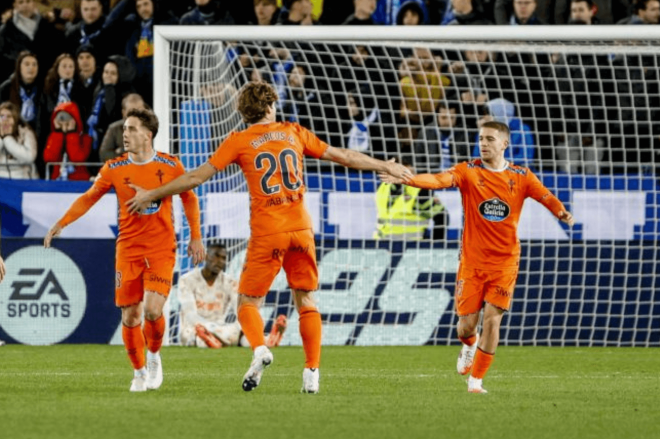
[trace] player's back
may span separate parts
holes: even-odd
[[[156,152],[152,158],[146,162],[142,163],[133,162],[127,153],[107,162],[100,172],[101,176],[96,184],[109,184],[115,187],[119,206],[119,235],[117,241],[117,254],[126,260],[137,259],[152,255],[173,255],[176,250],[176,245],[173,220],[172,197],[166,197],[151,203],[148,209],[140,215],[129,214],[125,203],[135,195],[135,191],[127,185],[132,184],[147,189],[153,189],[171,181],[184,173],[184,169],[178,159],[168,154]]]
[[[320,158],[328,146],[306,129],[294,123],[275,123],[254,124],[240,132],[232,133],[218,149],[209,162],[218,169],[222,169],[230,163],[237,163],[241,168],[247,181],[250,197],[251,218],[250,223],[252,236],[263,236],[283,232],[307,229],[312,227],[311,219],[304,205],[305,187],[303,173],[305,155]]]

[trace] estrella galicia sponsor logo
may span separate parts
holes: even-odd
[[[143,213],[145,215],[150,215],[154,214],[158,212],[161,206],[161,199],[154,201],[153,200],[150,204],[145,210]]]
[[[479,211],[483,218],[489,221],[494,222],[498,222],[502,221],[508,217],[510,213],[510,207],[503,201],[497,198],[493,198],[482,202],[479,206]]]
[[[39,246],[29,246],[12,253],[7,259],[7,277],[0,287],[0,324],[6,333],[20,343],[35,345],[44,345],[58,343],[69,337],[80,324],[86,308],[86,287],[84,279],[77,265],[66,254],[55,248],[45,250]]]

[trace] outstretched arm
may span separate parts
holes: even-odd
[[[329,146],[320,158],[324,160],[332,161],[347,167],[359,170],[369,170],[376,171],[380,173],[384,173],[407,182],[413,176],[409,169],[401,164],[396,163],[392,160],[386,162],[381,160],[375,159],[369,156],[353,150],[333,147]]]
[[[453,174],[446,172],[438,174],[417,174],[407,181],[382,173],[378,175],[382,181],[395,184],[405,184],[409,186],[425,189],[441,189],[453,187],[455,186]]]
[[[203,164],[194,170],[184,174],[164,185],[151,190],[146,190],[137,186],[128,185],[136,191],[135,196],[126,202],[128,208],[128,212],[132,214],[143,211],[151,202],[171,195],[179,194],[192,189],[198,186],[213,176],[218,171],[208,162]]]
[[[82,216],[110,189],[110,185],[105,183],[101,177],[89,190],[79,197],[76,200],[70,207],[62,218],[55,223],[48,232],[44,240],[44,247],[49,249],[52,239],[60,234],[63,228],[77,220]]]

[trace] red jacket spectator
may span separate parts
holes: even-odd
[[[58,104],[51,116],[51,132],[48,137],[44,153],[44,163],[67,162],[71,165],[66,165],[64,170],[61,170],[59,165],[54,166],[50,178],[54,180],[58,178],[72,180],[90,180],[90,173],[85,165],[71,166],[75,163],[85,162],[91,153],[92,137],[85,133],[78,107],[73,101]]]

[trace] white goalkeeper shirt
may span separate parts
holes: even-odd
[[[179,285],[179,299],[181,304],[182,322],[184,326],[194,326],[198,324],[212,323],[220,325],[226,324],[228,315],[236,313],[238,296],[237,289],[238,283],[223,272],[218,275],[213,284],[210,287],[202,275],[202,268],[196,268],[180,278]],[[231,324],[239,324],[235,319]]]

